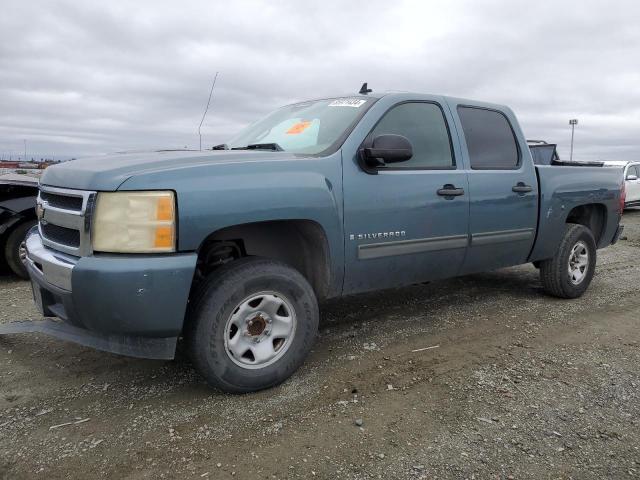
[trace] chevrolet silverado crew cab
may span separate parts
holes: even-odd
[[[196,367],[211,385],[232,393],[268,388],[286,379],[301,365],[317,335],[320,299],[385,289],[531,262],[539,268],[542,286],[550,295],[572,299],[584,294],[595,272],[597,250],[615,242],[622,231],[619,222],[624,203],[621,172],[593,166],[536,166],[513,111],[504,106],[433,95],[395,93],[381,95],[365,94],[306,101],[282,107],[212,150],[116,155],[73,161],[47,168],[41,179],[37,211],[40,224],[27,236],[27,263],[36,304],[45,316],[62,319],[7,324],[2,333],[38,331],[110,352],[148,358],[173,358],[177,340],[181,335]]]

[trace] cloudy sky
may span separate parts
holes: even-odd
[[[511,105],[519,117],[527,137],[557,142],[561,156],[568,158],[570,135],[569,118],[578,118],[574,157],[585,159],[640,160],[640,3],[632,1],[388,1],[215,1],[45,1],[3,0],[0,22],[0,156],[21,155],[27,141],[27,156],[65,158],[108,152],[198,145],[197,129],[215,71],[220,71],[211,108],[203,127],[203,146],[223,142],[239,129],[278,106],[294,100],[355,92],[364,80],[376,91],[403,90],[459,96]]]

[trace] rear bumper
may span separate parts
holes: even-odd
[[[196,253],[163,255],[94,255],[80,258],[60,253],[43,245],[38,232],[34,228],[27,237],[27,266],[32,283],[35,303],[45,317],[58,317],[64,322],[63,326],[39,323],[30,330],[23,324],[22,331],[39,331],[79,343],[115,353],[153,358],[145,348],[151,345],[161,344],[161,349],[175,347],[175,341],[181,332],[197,257]],[[135,354],[136,345],[140,345],[139,354]],[[164,352],[160,358],[168,358]],[[78,341],[84,335],[84,341]]]

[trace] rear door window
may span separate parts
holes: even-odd
[[[460,106],[457,110],[462,126],[470,159],[471,169],[484,169],[507,170],[519,168],[520,154],[515,136],[510,124],[505,115],[498,111],[481,108]]]

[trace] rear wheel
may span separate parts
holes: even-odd
[[[13,272],[21,278],[28,279],[28,274],[25,263],[26,259],[26,253],[25,238],[28,231],[36,224],[35,220],[24,222],[15,227],[8,237],[5,246],[5,258],[8,265]]]
[[[587,289],[594,275],[596,262],[596,245],[595,240],[590,230],[582,225],[574,224],[568,224],[563,238],[555,256],[551,259],[540,262],[540,275],[543,286],[547,293],[562,298],[576,298],[581,296]]]
[[[310,350],[317,332],[319,315],[315,294],[306,279],[296,270],[280,262],[257,257],[248,257],[227,264],[211,274],[200,288],[193,301],[185,330],[185,336],[189,353],[197,369],[211,385],[228,392],[242,393],[272,387],[287,379],[302,363]]]

